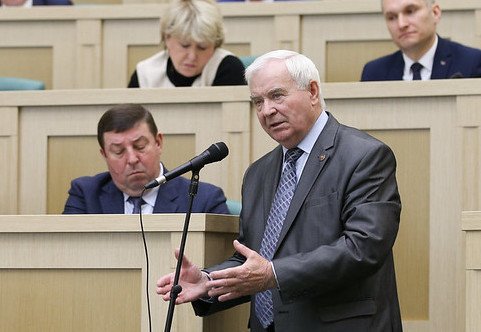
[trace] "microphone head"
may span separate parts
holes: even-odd
[[[190,166],[190,170],[194,169],[199,170],[207,164],[219,161],[225,158],[228,154],[228,149],[224,142],[217,142],[219,143],[212,144],[209,148],[199,155],[195,157],[189,161]]]
[[[227,156],[229,152],[228,148],[224,142],[219,142],[211,145],[207,150],[210,155],[209,159],[209,163],[219,161],[223,159]]]

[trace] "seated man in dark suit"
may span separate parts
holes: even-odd
[[[101,118],[98,124],[97,138],[100,146],[100,152],[107,164],[109,171],[92,176],[86,176],[78,178],[72,181],[68,199],[65,205],[64,214],[129,214],[134,212],[134,200],[142,194],[145,184],[158,177],[166,171],[160,160],[163,144],[163,135],[159,133],[154,120],[150,112],[140,105],[130,104],[121,104],[109,109]],[[190,181],[182,177],[177,177],[156,188],[146,191],[142,197],[142,213],[183,213],[188,211]],[[226,199],[222,190],[211,184],[199,183],[197,195],[194,200],[192,212],[198,212],[228,214]]]
[[[401,49],[397,52],[371,61],[364,66],[360,81],[409,80],[419,80],[459,78],[470,78],[481,77],[481,50],[465,46],[442,38],[436,34],[436,27],[441,17],[441,9],[435,0],[382,0],[382,10],[389,31],[395,44]]]

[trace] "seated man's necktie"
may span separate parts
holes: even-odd
[[[421,80],[421,75],[420,75],[422,67],[424,66],[417,62],[416,62],[411,65],[411,69],[413,74],[413,80]]]
[[[133,208],[132,214],[139,214],[141,210],[141,206],[146,203],[145,202],[142,197],[136,197],[130,196],[128,199],[128,201],[132,203],[134,207]]]

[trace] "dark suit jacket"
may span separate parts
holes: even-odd
[[[438,36],[438,45],[435,53],[431,77],[431,79],[470,78],[481,77],[481,50],[464,46],[464,45],[444,39]],[[360,81],[375,81],[402,80],[404,68],[404,61],[400,50],[394,53],[369,62],[364,66]]]
[[[73,3],[69,0],[33,0],[32,5],[34,6],[53,5],[73,5]],[[2,1],[0,0],[0,6],[2,5],[1,3]]]
[[[69,0],[33,0],[33,4],[34,6],[47,5],[72,5],[73,3]]]
[[[350,331],[381,332],[402,330],[395,278],[392,249],[398,230],[401,206],[395,177],[396,163],[392,152],[385,144],[358,130],[339,124],[333,116],[329,114],[329,119],[313,148],[305,166],[287,215],[273,260],[279,288],[273,289],[275,332],[305,331],[342,332]],[[243,197],[239,241],[259,252],[266,221],[280,175],[283,155],[280,146],[252,164],[246,172],[243,185]],[[206,315],[249,299],[248,297],[227,303],[197,301],[193,303],[197,315]],[[211,271],[242,264],[246,259],[237,253],[232,258],[217,266],[206,270]],[[250,327],[253,332],[263,331],[254,313],[254,301],[251,301]]]
[[[78,178],[72,181],[68,199],[65,205],[63,214],[124,214],[124,201],[123,194],[114,184],[109,173],[105,172],[92,177],[87,176]],[[182,177],[177,177],[160,186],[153,212],[156,213],[183,213],[187,212],[189,200],[189,189],[190,181]],[[193,213],[210,213],[229,214],[228,209],[225,203],[226,199],[222,190],[214,185],[200,182],[198,187],[198,191],[195,197],[192,210]]]

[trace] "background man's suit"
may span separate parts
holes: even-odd
[[[68,199],[63,214],[124,214],[124,199],[123,194],[114,184],[109,173],[105,172],[92,177],[85,176],[76,179],[72,181]],[[182,177],[177,177],[160,186],[153,212],[156,213],[183,213],[187,211],[189,199],[189,189],[190,181]],[[200,182],[194,201],[192,212],[214,213],[225,214],[229,214],[225,201],[226,199],[222,190],[214,185]]]
[[[33,6],[53,5],[55,6],[60,5],[73,5],[73,3],[69,0],[33,0],[32,3]],[[0,0],[0,6],[2,6],[1,2],[3,2]]]
[[[33,0],[33,6],[50,5],[72,5],[73,3],[69,0]]]
[[[395,176],[396,162],[392,151],[383,143],[360,131],[340,124],[329,113],[329,120],[316,142],[304,168],[282,229],[273,262],[280,290],[273,290],[274,310],[274,322],[276,331],[306,331],[341,332],[352,331],[381,332],[402,330],[396,287],[392,249],[398,229],[401,206]],[[243,186],[243,208],[241,213],[240,242],[258,252],[277,183],[280,176],[283,154],[280,146],[251,165],[245,176]],[[211,302],[199,300],[193,303],[197,315],[205,315],[251,299],[246,297],[225,303]],[[207,270],[212,271],[242,264],[246,259],[236,253],[230,260]],[[251,301],[250,327],[252,332],[264,331],[255,316],[254,301]]]
[[[481,50],[465,46],[442,38],[438,36],[438,43],[434,58],[431,79],[468,78],[472,78],[481,77]],[[404,61],[400,50],[394,53],[369,62],[364,66],[360,81],[375,81],[402,80],[404,68]]]

